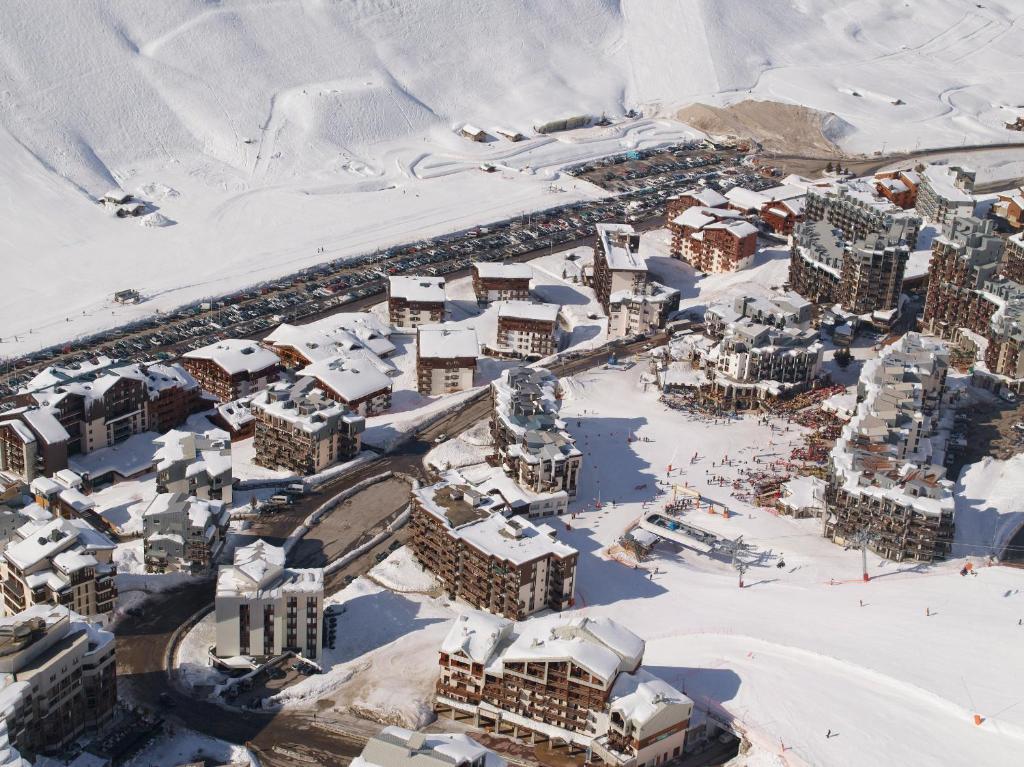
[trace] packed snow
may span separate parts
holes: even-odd
[[[836,115],[825,120],[826,135],[853,152],[1019,140],[1004,128],[1023,100],[1013,63],[1019,59],[1021,9],[1005,1],[981,5],[963,0],[919,0],[912,4],[857,0],[626,2],[596,0],[453,3],[449,0],[394,3],[227,2],[215,5],[85,1],[75,14],[53,14],[48,5],[22,1],[0,7],[8,73],[0,113],[0,187],[11,204],[2,242],[9,251],[33,254],[5,265],[6,300],[0,318],[5,357],[273,277],[308,265],[593,195],[590,185],[560,177],[560,167],[629,148],[669,143],[699,134],[669,119],[680,107],[697,100],[722,105],[749,98],[800,104]],[[631,108],[645,116],[605,127],[542,135],[533,129],[551,120],[582,114],[619,120]],[[146,215],[138,221],[117,218],[94,201],[112,187],[136,195]],[[137,305],[113,305],[114,290],[137,288],[147,300]],[[477,144],[457,134],[469,121],[494,139]],[[516,144],[498,136],[495,127],[512,128],[529,138]],[[479,172],[482,161],[499,172]]]

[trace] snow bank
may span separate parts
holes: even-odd
[[[399,593],[426,593],[438,588],[440,582],[433,574],[426,570],[416,561],[411,549],[406,545],[394,552],[387,558],[369,571],[368,577],[375,582],[389,590]]]
[[[1019,454],[1006,461],[988,457],[977,463],[964,466],[956,486],[954,521],[955,528],[954,557],[977,556],[994,556],[1002,559],[1006,547],[1024,526],[1024,454]]]

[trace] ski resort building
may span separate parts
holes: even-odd
[[[558,501],[558,514],[567,511],[568,499],[576,496],[582,462],[582,454],[558,417],[558,379],[547,370],[524,367],[506,369],[491,385],[492,411],[490,429],[501,467],[520,486],[538,494],[550,495]]]
[[[235,550],[233,565],[220,566],[217,579],[215,602],[216,634],[215,654],[223,659],[241,656],[268,658],[290,651],[315,662],[319,659],[322,640],[320,629],[323,621],[324,573],[322,568],[289,568],[285,566],[285,550],[261,540]]]
[[[824,535],[840,545],[850,545],[863,533],[871,550],[888,559],[930,562],[948,556],[953,538],[953,483],[945,477],[946,445],[952,425],[952,410],[946,406],[945,383],[949,359],[943,343],[927,341],[915,334],[907,334],[876,358],[865,361],[858,385],[858,404],[854,417],[845,425],[830,454],[825,501]]]
[[[417,330],[417,389],[423,396],[434,396],[464,391],[472,388],[480,347],[476,333],[472,328],[458,328],[441,325],[421,325]]]
[[[485,306],[498,301],[530,301],[530,287],[533,276],[533,269],[527,264],[512,263],[476,262],[473,266],[473,288],[479,306]]]
[[[826,222],[841,233],[843,239],[850,242],[866,239],[870,234],[891,232],[898,221],[902,237],[910,251],[916,249],[918,235],[921,225],[920,217],[904,210],[889,200],[878,196],[872,183],[865,179],[852,179],[844,183],[838,183],[825,187],[809,186],[806,193],[804,212],[805,222]]]
[[[28,482],[39,476],[50,476],[67,467],[69,456],[88,453],[114,445],[142,432],[167,430],[178,425],[203,407],[199,385],[181,366],[158,364],[115,366],[110,358],[101,357],[92,362],[67,366],[50,366],[35,376],[19,393],[20,406],[4,412],[0,418],[0,471]]]
[[[992,213],[1005,221],[1007,225],[1013,229],[1018,230],[1024,227],[1024,186],[998,194],[996,202],[992,205]]]
[[[555,354],[558,350],[560,330],[559,325],[560,308],[559,304],[533,303],[526,301],[502,301],[498,308],[496,347],[494,351],[496,356],[545,357]]]
[[[158,493],[178,493],[204,500],[220,500],[230,507],[232,502],[233,480],[230,442],[226,436],[213,436],[182,431],[173,430],[153,440],[159,447],[154,456],[157,462],[156,488]]]
[[[991,221],[968,217],[955,217],[935,240],[929,270],[928,289],[922,323],[930,333],[973,349],[980,363],[975,372],[990,374],[1002,379],[1002,384],[1015,391],[1020,391],[1024,376],[1024,285],[1008,277],[1006,273],[1019,274],[1022,245],[1019,236],[1005,240],[994,233]]]
[[[669,314],[679,308],[679,291],[650,280],[645,260],[639,253],[640,236],[630,224],[596,224],[597,236],[594,248],[594,266],[590,282],[608,317],[608,334],[611,339],[637,334],[646,334],[664,326]]]
[[[910,169],[892,171],[876,173],[874,177],[875,190],[878,195],[887,199],[892,203],[904,210],[914,208],[916,204],[918,191],[921,181],[920,174]]]
[[[544,608],[559,611],[570,608],[574,602],[577,550],[557,541],[555,529],[545,524],[537,524],[521,516],[505,517],[506,505],[499,495],[480,492],[468,484],[454,484],[447,478],[440,482],[413,491],[411,526],[412,531],[411,546],[417,560],[440,579],[450,598],[459,598],[480,609],[518,621]]]
[[[814,303],[838,305],[847,313],[867,317],[880,324],[890,322],[899,305],[904,273],[910,251],[908,226],[914,226],[906,220],[894,220],[885,232],[872,232],[862,239],[847,240],[834,225],[826,221],[808,221],[799,226],[794,234],[790,261],[789,288]]]
[[[916,204],[916,209],[921,216],[937,225],[940,229],[948,225],[955,217],[973,216],[976,202],[973,193],[976,173],[958,166],[928,165],[922,173]]]
[[[752,264],[757,243],[757,229],[734,210],[699,207],[688,207],[683,213],[671,220],[669,228],[672,233],[671,253],[673,257],[686,261],[699,271],[710,273],[731,272],[746,268]]]
[[[4,550],[0,570],[2,574],[5,615],[13,615],[38,604],[61,606],[91,619],[106,622],[113,610],[117,594],[115,579],[117,566],[111,563],[115,545],[109,538],[82,519],[55,518],[51,513],[37,506],[31,506],[22,511],[31,518],[16,531]]]
[[[684,191],[666,200],[666,220],[671,222],[689,208],[696,207],[723,209],[728,205],[728,200],[725,196],[714,190],[706,187],[696,187]]]
[[[392,364],[386,363],[373,352],[363,349],[357,349],[319,360],[298,371],[298,375],[312,377],[321,390],[331,398],[344,405],[351,411],[363,416],[373,416],[387,411],[391,407],[393,383],[389,373],[398,373]]]
[[[276,380],[280,371],[280,360],[274,352],[251,341],[240,339],[225,339],[201,348],[187,352],[183,356],[183,364],[204,390],[211,393],[222,402],[231,401],[260,391]]]
[[[442,643],[440,653],[441,678],[437,684],[436,710],[441,714],[534,744],[550,742],[567,748],[567,758],[586,753],[588,763],[632,767],[663,764],[682,756],[693,710],[693,701],[642,667],[645,642],[614,619],[579,617],[558,625],[549,620],[531,620],[518,631],[509,620],[479,612],[459,615]]]
[[[156,495],[143,514],[144,561],[148,572],[184,571],[196,574],[206,572],[212,567],[224,544],[230,520],[230,513],[224,501],[204,500],[178,492],[163,492]]]
[[[383,370],[391,370],[394,366],[381,361],[392,355],[397,348],[390,340],[392,328],[372,314],[359,312],[334,314],[305,325],[282,324],[264,338],[262,343],[277,354],[283,366],[290,369],[299,369],[332,357],[355,351],[369,352],[377,356],[381,362],[377,363]]]
[[[293,384],[279,382],[253,397],[250,408],[256,420],[254,442],[256,464],[270,468],[291,471],[301,475],[315,474],[336,463],[354,458],[361,451],[361,435],[365,428],[365,418],[351,411],[344,405],[329,397],[308,377]]]
[[[0,696],[5,747],[2,753],[4,765],[29,765],[18,757],[34,760],[41,755],[61,753],[87,732],[95,732],[110,722],[117,702],[115,648],[115,636],[62,606],[38,605],[0,619]]]
[[[445,318],[445,279],[441,277],[413,276],[390,276],[388,283],[388,300],[389,322],[397,328],[415,329],[424,324],[441,323]]]

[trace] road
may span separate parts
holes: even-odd
[[[283,711],[273,714],[252,711],[240,712],[198,699],[175,687],[164,664],[176,630],[214,601],[214,581],[210,578],[160,595],[157,609],[144,609],[139,616],[125,615],[116,626],[118,684],[138,703],[161,710],[160,695],[165,692],[175,704],[163,711],[170,722],[210,736],[238,744],[252,744],[266,767],[293,767],[312,764],[347,764],[370,736],[380,730],[381,724],[333,712]],[[489,414],[491,401],[485,389],[480,396],[397,447],[395,451],[354,469],[284,511],[259,519],[245,534],[280,544],[320,504],[367,478],[388,471],[424,479],[422,460],[439,434],[455,437]],[[612,348],[622,358],[665,340],[665,333],[647,339],[613,347],[600,347],[547,367],[560,376],[571,375],[604,364]],[[400,531],[329,578],[332,589],[339,587],[345,576],[363,574],[375,564],[375,553],[385,550],[393,539],[404,541],[407,535]],[[369,530],[365,528],[343,526],[332,540],[331,552],[338,555],[356,548]],[[360,510],[368,528],[382,525],[395,514],[393,506],[378,503]],[[292,552],[302,552],[301,545]]]

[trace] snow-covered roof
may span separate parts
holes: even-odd
[[[286,553],[283,548],[269,544],[264,540],[260,539],[249,545],[236,549],[232,565],[221,566],[218,571],[217,596],[251,597],[259,595],[270,597],[287,593],[311,593],[322,592],[324,588],[323,568],[285,568]]]
[[[727,191],[725,195],[730,204],[747,211],[759,211],[764,204],[772,199],[763,193],[741,187],[733,187]]]
[[[472,266],[481,279],[514,279],[531,280],[533,276],[533,269],[528,264],[519,263],[476,262]]]
[[[471,611],[457,616],[441,645],[441,651],[448,654],[462,653],[473,662],[486,664],[500,643],[512,633],[513,622],[505,618],[480,611]]]
[[[418,357],[436,359],[475,358],[479,355],[480,347],[476,332],[473,328],[455,327],[439,324],[433,325],[422,325],[417,328]]]
[[[742,213],[729,209],[712,208],[701,206],[692,206],[684,211],[672,221],[676,225],[699,229],[721,220],[729,219],[742,220]]]
[[[409,276],[390,276],[389,281],[389,288],[388,293],[389,297],[405,299],[407,301],[421,303],[443,303],[445,299],[445,277]]]
[[[507,519],[499,514],[493,514],[485,519],[454,530],[453,534],[480,551],[486,554],[517,565],[521,565],[551,555],[561,558],[571,557],[578,553],[572,547],[560,542],[554,536],[556,531],[549,525],[535,523],[523,517],[517,516]]]
[[[631,722],[635,728],[642,728],[663,710],[672,705],[682,705],[692,707],[693,701],[663,680],[643,669],[639,669],[634,673],[623,673],[618,676],[613,686],[610,696],[610,711],[619,713],[625,721]]]
[[[64,427],[59,421],[51,408],[45,407],[31,408],[23,413],[22,417],[27,424],[49,444],[53,444],[69,440],[70,436]]]
[[[646,259],[636,251],[621,243],[621,238],[637,235],[633,225],[618,223],[601,223],[596,225],[596,231],[601,243],[609,269],[616,271],[647,271]]]
[[[504,301],[499,303],[498,318],[512,318],[556,323],[561,306],[557,304],[543,303],[537,303],[526,301],[518,300],[514,301]]]
[[[728,199],[720,193],[715,190],[708,187],[695,187],[679,193],[678,197],[690,197],[696,199],[701,206],[715,208],[727,205]]]
[[[253,341],[242,339],[224,339],[201,348],[187,352],[183,356],[189,359],[212,361],[230,375],[242,373],[256,373],[278,364],[280,360],[274,352]]]
[[[299,375],[312,377],[349,403],[373,395],[389,392],[392,387],[392,380],[378,369],[369,355],[376,357],[373,353],[362,350],[328,357],[299,370]]]

